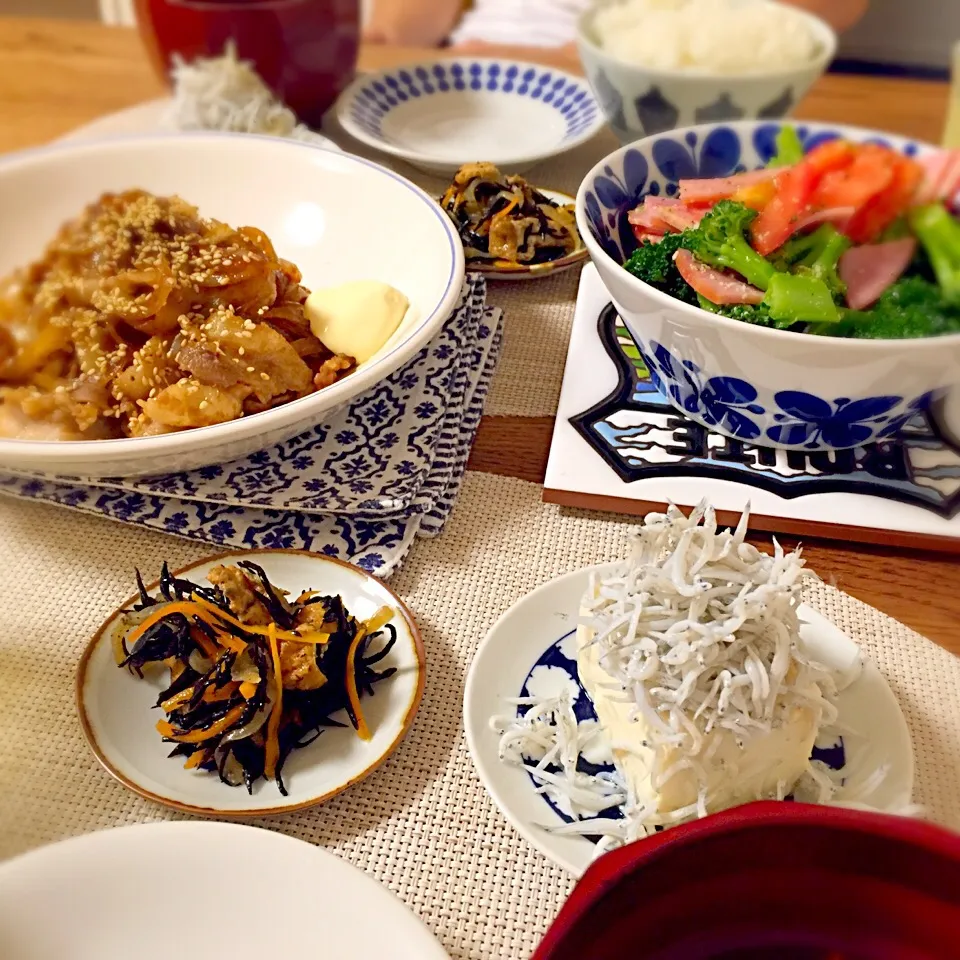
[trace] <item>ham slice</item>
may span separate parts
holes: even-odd
[[[912,236],[878,244],[856,246],[846,251],[839,260],[838,269],[840,278],[847,286],[846,300],[850,309],[861,310],[876,302],[886,289],[898,280],[909,264],[916,248],[916,241]]]
[[[642,203],[628,213],[627,219],[636,234],[638,229],[650,232],[666,233],[669,228],[665,221],[661,218],[661,210],[668,204],[673,205],[680,204],[679,200],[646,197]],[[653,200],[659,201],[653,204]]]
[[[707,211],[708,207],[692,207],[677,198],[656,197],[648,196],[640,205],[628,213],[628,221],[634,229],[634,234],[638,235],[638,228],[644,231],[657,233],[680,232],[697,226]]]
[[[674,255],[674,261],[681,276],[696,292],[715,304],[721,305],[742,304],[759,304],[765,295],[762,291],[741,280],[701,262],[688,249],[680,248]]]
[[[815,211],[801,218],[795,225],[795,232],[799,232],[824,223],[831,223],[842,232],[850,219],[857,210],[852,206],[837,206]]]
[[[914,197],[914,203],[919,204],[931,203],[937,200],[946,200],[953,203],[960,188],[960,150],[940,150],[920,157],[917,161],[923,169],[924,173],[923,179]]]
[[[741,189],[770,181],[786,172],[791,167],[777,167],[745,172],[722,178],[679,180],[679,199],[688,204],[710,204],[732,196]]]
[[[708,207],[695,207],[682,205],[666,208],[660,212],[661,219],[676,232],[683,232],[684,230],[696,228],[708,211]]]

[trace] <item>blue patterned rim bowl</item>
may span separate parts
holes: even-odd
[[[646,195],[675,195],[679,178],[716,177],[763,166],[772,155],[779,123],[743,121],[732,124],[705,124],[647,137],[612,153],[589,172],[579,188],[576,210],[578,227],[600,275],[659,387],[684,415],[729,437],[760,446],[808,451],[827,451],[849,448],[891,437],[932,401],[960,382],[960,334],[912,340],[861,340],[821,337],[760,327],[717,316],[672,298],[629,274],[621,265],[637,245],[626,216]],[[926,153],[932,146],[867,129],[805,122],[796,127],[806,147],[841,136],[857,142],[881,142],[910,155]],[[960,404],[946,405],[960,416]]]
[[[604,126],[604,118],[586,80],[552,68],[525,62],[490,58],[462,57],[415,64],[359,77],[340,97],[335,108],[338,121],[351,136],[373,148],[398,157],[427,172],[447,176],[467,162],[490,161],[509,173],[516,173],[544,159],[572,149],[594,136]]]
[[[837,36],[829,25],[815,16],[797,11],[796,15],[804,20],[817,45],[817,57],[803,64],[771,71],[733,75],[719,75],[693,69],[676,70],[647,68],[615,58],[603,50],[593,27],[598,7],[592,7],[579,20],[577,43],[581,63],[610,126],[624,143],[646,136],[693,124],[750,119],[775,119],[785,116],[824,72],[836,52]]]

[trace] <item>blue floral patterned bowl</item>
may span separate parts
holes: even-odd
[[[779,123],[745,121],[733,124],[706,124],[648,137],[611,154],[588,173],[578,192],[576,213],[580,232],[605,284],[657,382],[676,407],[687,416],[727,436],[757,445],[808,451],[827,451],[855,447],[892,436],[935,398],[960,382],[960,334],[914,340],[859,340],[821,337],[760,327],[717,316],[674,299],[630,275],[621,265],[637,245],[625,215],[646,195],[674,195],[680,178],[713,177],[761,167],[772,156]],[[806,146],[840,136],[853,140],[882,142],[911,155],[933,149],[927,145],[860,128],[812,123],[796,127]]]
[[[609,55],[599,43],[593,28],[593,19],[598,8],[593,6],[580,20],[577,42],[582,65],[610,126],[623,142],[691,124],[749,119],[776,119],[787,115],[809,88],[823,73],[836,52],[837,37],[828,24],[814,16],[797,11],[817,43],[817,55],[809,62],[775,71],[722,76],[692,69],[684,70],[653,69],[626,62]]]

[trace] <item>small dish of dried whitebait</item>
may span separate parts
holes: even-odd
[[[569,573],[539,588],[511,607],[493,627],[477,652],[466,685],[465,724],[469,746],[481,778],[503,813],[532,844],[573,873],[582,873],[597,853],[720,810],[759,799],[792,799],[910,813],[914,759],[905,720],[893,693],[880,671],[838,627],[800,599],[804,581],[814,579],[798,551],[765,553],[745,541],[748,513],[734,531],[719,528],[713,509],[702,503],[686,517],[679,509],[648,515],[633,537],[626,560]]]

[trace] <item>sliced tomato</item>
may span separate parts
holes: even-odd
[[[923,176],[923,169],[917,162],[909,158],[898,156],[895,163],[892,182],[885,190],[873,197],[852,216],[844,231],[857,244],[869,243],[874,240],[889,226],[911,206]]]
[[[816,182],[816,175],[811,167],[802,162],[784,173],[776,182],[776,193],[751,224],[751,241],[754,248],[763,256],[767,256],[780,247],[795,232],[796,224],[809,210],[809,200]]]
[[[889,187],[894,178],[898,157],[893,151],[874,144],[865,144],[854,153],[852,162],[841,168],[830,170],[823,175],[813,194],[812,201],[815,208],[825,208],[851,206],[858,208]]]
[[[803,157],[801,164],[810,168],[817,179],[830,171],[844,168],[852,162],[856,151],[855,145],[848,141],[836,139],[820,144]]]
[[[815,147],[800,163],[782,172],[775,181],[776,193],[761,211],[751,226],[751,238],[754,248],[765,257],[780,247],[797,230],[797,224],[812,212],[814,208],[812,201],[813,194],[821,179],[831,172],[844,169],[852,163],[855,152],[855,146],[844,140],[832,140]]]

